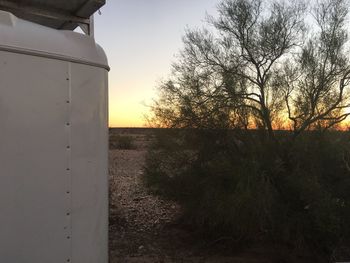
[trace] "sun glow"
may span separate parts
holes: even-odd
[[[119,99],[114,99],[112,103],[110,103],[109,110],[109,127],[144,127],[146,123],[144,114],[145,116],[148,111],[146,107],[141,104],[134,106],[134,105],[130,107],[130,101],[123,101]]]

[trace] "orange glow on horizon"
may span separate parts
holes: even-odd
[[[145,115],[147,115],[148,110],[142,105],[128,105],[128,102],[124,103],[118,102],[120,103],[116,103],[110,104],[109,109],[109,127],[143,127],[147,126],[146,123],[146,119]]]

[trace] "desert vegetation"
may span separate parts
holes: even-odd
[[[111,133],[110,132],[109,139],[109,148],[112,149],[133,149],[135,148],[135,144],[134,139],[132,136],[128,135],[122,135]]]
[[[348,31],[348,2],[344,0],[324,0],[307,4],[299,1],[225,0],[218,5],[219,17],[207,16],[207,27],[203,29],[188,29],[183,39],[184,47],[174,64],[172,76],[159,87],[159,96],[154,103],[150,120],[151,126],[165,128],[158,130],[152,149],[148,153],[144,170],[144,179],[151,192],[178,202],[183,208],[182,223],[189,225],[213,240],[224,239],[239,245],[263,243],[284,245],[294,255],[310,256],[314,263],[342,258],[342,249],[350,244],[350,191],[350,135],[345,129],[344,121],[349,114],[349,83],[350,73]]]

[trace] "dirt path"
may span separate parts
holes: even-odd
[[[185,244],[178,236],[185,237],[185,233],[180,233],[173,225],[179,213],[179,208],[175,203],[167,202],[149,194],[143,186],[141,176],[146,152],[144,140],[146,140],[146,136],[134,136],[138,143],[137,148],[130,150],[110,150],[110,157],[110,250],[111,262],[162,262],[169,257],[177,257],[176,253],[173,248],[174,245],[178,246],[179,244],[170,243],[168,239],[172,240],[172,234],[177,236],[175,240]]]

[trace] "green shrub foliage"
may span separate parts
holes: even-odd
[[[347,166],[349,133],[331,132],[327,134],[316,132],[310,132],[304,135],[296,142],[292,141],[290,132],[281,132],[276,135],[282,142],[277,146],[267,140],[261,140],[259,131],[253,131],[178,129],[160,131],[153,149],[149,152],[145,169],[145,180],[149,187],[156,193],[179,202],[184,208],[184,217],[185,222],[210,235],[217,236],[229,236],[240,242],[251,241],[259,241],[280,242],[298,249],[315,249],[329,255],[343,241],[349,238],[350,194],[350,172]]]

